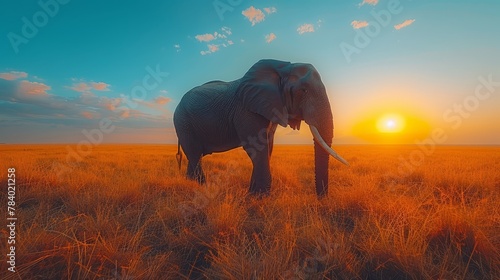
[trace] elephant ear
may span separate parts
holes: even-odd
[[[240,81],[240,84],[237,91],[237,96],[242,102],[244,107],[253,112],[263,116],[269,120],[282,126],[286,127],[288,123],[288,112],[283,91],[283,80],[289,71],[291,63],[275,60],[265,59],[267,60],[261,60],[252,66]]]

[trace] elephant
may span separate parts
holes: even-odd
[[[259,196],[269,195],[271,186],[270,158],[273,148],[274,135],[278,125],[299,130],[302,119],[308,124],[314,137],[315,167],[315,183],[317,197],[322,198],[328,194],[328,174],[329,154],[348,166],[347,161],[340,156],[330,147],[333,139],[333,117],[326,89],[317,70],[309,63],[293,63],[270,59],[263,59],[254,64],[241,78],[230,82],[212,81],[196,87],[187,92],[180,101],[174,112],[173,119],[178,141],[177,161],[180,169],[182,157],[181,148],[188,160],[187,177],[202,184],[207,180],[202,169],[201,160],[204,155],[231,150],[241,146],[251,159],[253,167],[249,189],[250,193]]]

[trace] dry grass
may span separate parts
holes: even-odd
[[[372,146],[342,146],[337,149],[351,164],[350,168],[330,163],[330,195],[318,202],[313,187],[313,147],[276,146],[272,159],[273,183],[271,196],[259,200],[247,195],[247,187],[251,171],[250,161],[242,149],[203,158],[208,184],[201,187],[184,179],[177,169],[174,146],[96,146],[81,162],[66,163],[66,146],[4,146],[0,147],[0,183],[6,186],[6,168],[15,166],[17,178],[17,216],[19,220],[17,252],[17,274],[6,273],[6,227],[2,231],[0,273],[10,279],[355,279],[500,279],[500,148],[440,147],[410,172],[398,173],[402,157],[407,158],[416,147]],[[6,208],[7,200],[2,190],[1,209]],[[67,167],[62,174],[56,175],[61,169],[60,163]]]

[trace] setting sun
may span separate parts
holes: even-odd
[[[395,104],[389,108],[382,108],[374,112],[367,112],[361,115],[356,123],[353,127],[352,134],[366,143],[379,144],[404,144],[413,143],[417,140],[425,138],[430,132],[430,125],[425,116],[416,113],[402,105]]]
[[[401,116],[397,114],[386,114],[379,118],[377,122],[377,128],[379,132],[386,133],[396,133],[400,132],[404,129],[405,125],[405,119]]]

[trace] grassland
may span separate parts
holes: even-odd
[[[15,166],[17,179],[16,214],[18,218],[15,274],[7,271],[7,228],[2,226],[0,248],[1,255],[0,274],[5,279],[307,279],[500,279],[500,147],[441,147],[409,167],[405,162],[415,150],[415,146],[341,146],[336,149],[352,164],[349,168],[332,161],[330,165],[330,194],[319,202],[314,194],[313,153],[312,146],[276,146],[271,164],[273,179],[272,194],[259,200],[246,194],[252,166],[242,149],[203,158],[208,184],[201,186],[184,179],[185,161],[180,174],[175,160],[176,146],[135,146],[113,145],[95,147],[78,160],[71,159],[65,145],[1,145],[0,150],[1,214],[5,218],[7,169]]]

